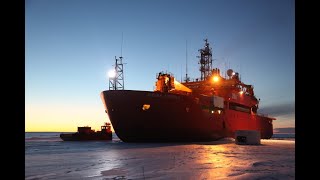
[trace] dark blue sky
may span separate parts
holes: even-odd
[[[275,123],[275,127],[295,127],[295,3],[291,0],[155,0],[120,0],[116,1],[108,0],[26,0],[25,24],[26,84],[26,128],[30,127],[35,117],[45,119],[45,115],[38,115],[37,107],[52,109],[52,104],[70,104],[69,108],[77,109],[77,105],[95,107],[102,113],[101,117],[105,116],[99,94],[103,90],[108,89],[108,80],[107,73],[115,62],[114,57],[121,55],[121,43],[124,61],[125,89],[144,90],[153,90],[155,84],[156,72],[167,71],[172,72],[179,81],[185,74],[186,50],[186,40],[188,44],[188,73],[191,78],[196,78],[200,76],[198,61],[198,49],[203,47],[206,37],[213,49],[213,66],[221,69],[223,74],[229,67],[240,73],[242,82],[254,85],[256,96],[261,99],[260,106],[261,112],[272,115],[278,119]],[[67,107],[62,110],[57,107],[56,112],[65,111]]]

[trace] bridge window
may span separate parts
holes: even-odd
[[[233,110],[247,113],[251,113],[251,108],[244,105],[239,104],[237,103],[229,102],[229,109]]]

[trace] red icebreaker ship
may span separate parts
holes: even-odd
[[[259,131],[262,139],[268,139],[272,137],[273,133],[273,122],[274,118],[263,115],[257,113],[258,109],[259,101],[255,96],[253,86],[245,84],[239,79],[239,73],[235,72],[231,69],[227,70],[227,76],[221,77],[219,68],[212,68],[212,51],[206,38],[204,48],[200,49],[200,58],[199,62],[200,66],[201,77],[191,82],[187,76],[184,82],[180,82],[176,81],[173,75],[161,72],[157,74],[156,87],[154,91],[120,90],[108,90],[101,92],[101,98],[104,104],[106,110],[115,132],[120,139],[125,142],[180,142],[203,141],[211,141],[226,137],[235,137],[235,130],[254,130]]]

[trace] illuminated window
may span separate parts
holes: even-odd
[[[150,108],[150,104],[144,104],[142,108],[142,110],[146,111],[147,110]]]

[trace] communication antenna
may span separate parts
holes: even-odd
[[[109,90],[124,90],[124,76],[123,65],[124,65],[122,61],[123,57],[122,56],[122,52],[123,36],[123,32],[122,34],[121,51],[121,56],[118,58],[117,59],[115,55],[115,66],[114,64],[115,69],[114,69],[113,73],[109,74]]]
[[[227,72],[226,71],[227,67],[226,62],[224,62],[225,68],[224,72],[225,70],[225,79],[227,76]]]
[[[122,31],[122,35],[121,46],[121,58],[122,56],[122,51],[123,39],[123,33]]]
[[[241,67],[241,62],[240,65],[240,69],[239,67],[240,74],[239,78],[241,82],[241,74],[242,76]]]
[[[187,64],[188,66],[188,61],[187,56],[188,58],[187,49],[187,39],[186,42],[186,73],[185,82],[189,82],[190,78],[189,80],[188,73],[188,67]]]
[[[181,70],[180,68],[181,76],[181,81],[179,82],[182,82],[182,64],[181,66]]]

